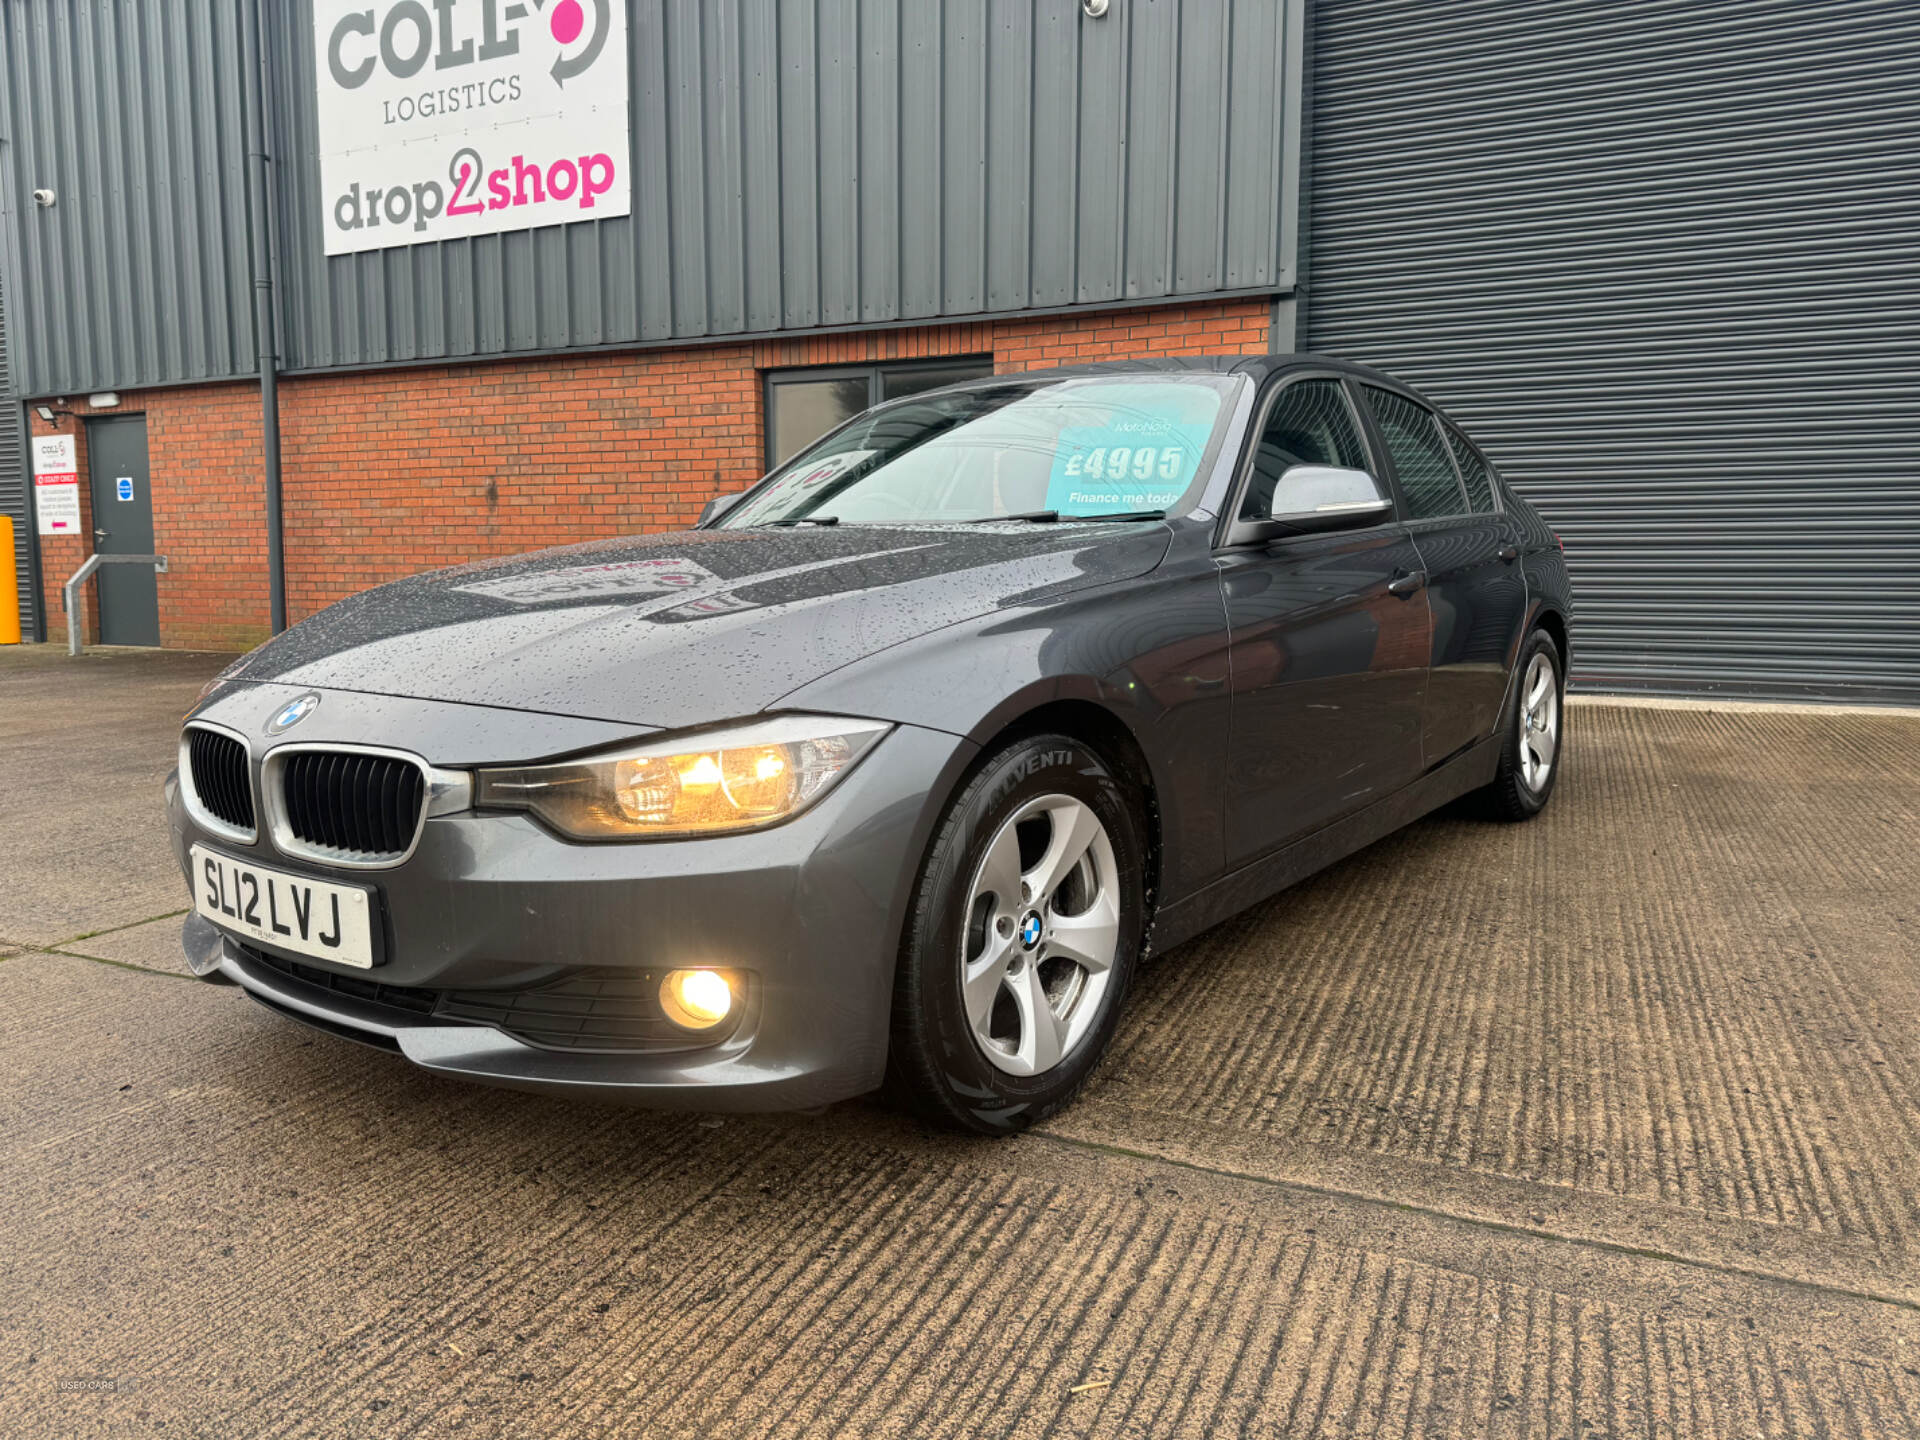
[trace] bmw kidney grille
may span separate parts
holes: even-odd
[[[420,826],[426,795],[425,777],[419,765],[394,756],[347,751],[305,750],[288,755],[278,769],[286,828],[294,839],[319,852],[365,863],[400,858],[411,849]]]
[[[251,833],[256,826],[246,747],[232,736],[199,727],[190,727],[187,732],[187,755],[193,794],[205,811],[234,829]]]

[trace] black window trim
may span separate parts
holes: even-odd
[[[1433,432],[1437,436],[1440,449],[1447,459],[1449,468],[1454,476],[1462,508],[1451,515],[1437,518],[1451,520],[1467,519],[1478,513],[1474,510],[1472,496],[1465,482],[1464,474],[1446,431],[1446,422],[1439,412],[1432,406],[1422,402]]]
[[[1265,547],[1271,541],[1232,543],[1228,540],[1251,479],[1259,441],[1272,411],[1283,394],[1294,385],[1307,381],[1332,381],[1344,399],[1369,461],[1369,473],[1394,506],[1393,513],[1375,525],[1337,532],[1342,535],[1362,534],[1402,522],[1405,509],[1397,484],[1381,468],[1383,453],[1373,433],[1369,417],[1350,388],[1350,376],[1333,369],[1305,367],[1286,371],[1271,382],[1259,400],[1244,436],[1234,478],[1220,515],[1216,517],[1213,550],[1218,551]]]
[[[1493,515],[1504,514],[1507,508],[1502,492],[1502,477],[1482,447],[1478,445],[1454,419],[1435,408],[1434,412],[1441,421],[1444,430],[1452,436],[1457,436],[1461,443],[1478,459],[1488,472]],[[1470,506],[1473,500],[1470,493],[1467,498]],[[1455,463],[1458,470],[1458,460],[1456,455]],[[1475,515],[1482,512],[1470,511]]]
[[[882,374],[944,369],[971,362],[985,365],[987,374],[953,384],[965,384],[993,378],[994,356],[990,353],[972,353],[943,356],[925,356],[905,360],[777,367],[763,370],[762,429],[763,480],[787,463],[774,457],[773,401],[777,385],[863,378],[868,382],[868,404],[858,413],[794,452],[800,455],[866,412],[884,403],[880,395]]]

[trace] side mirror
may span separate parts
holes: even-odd
[[[1394,503],[1382,495],[1373,477],[1363,470],[1308,464],[1290,466],[1276,482],[1270,518],[1236,520],[1228,532],[1228,544],[1258,543],[1289,536],[1352,528],[1379,523],[1391,517]]]
[[[700,514],[696,528],[703,528],[712,521],[723,515],[737,504],[746,492],[739,492],[734,494],[715,496],[706,503]]]

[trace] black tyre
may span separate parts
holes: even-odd
[[[1501,753],[1495,779],[1481,792],[1485,810],[1494,818],[1509,821],[1529,820],[1544,808],[1552,793],[1564,749],[1565,723],[1563,658],[1553,637],[1542,628],[1532,631],[1521,651],[1505,719]]]
[[[890,1065],[893,1089],[930,1120],[983,1133],[1014,1133],[1054,1112],[1085,1079],[1110,1041],[1143,939],[1145,899],[1142,827],[1134,797],[1102,756],[1081,740],[1055,733],[1017,739],[986,758],[949,807],[926,856],[904,939],[895,994]]]

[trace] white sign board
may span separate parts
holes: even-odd
[[[71,434],[34,435],[32,457],[38,534],[79,536],[82,532],[75,439]]]
[[[631,194],[626,0],[313,0],[325,253],[332,255],[630,214]]]

